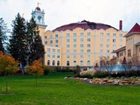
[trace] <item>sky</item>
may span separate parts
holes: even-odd
[[[13,21],[18,12],[26,19],[29,20],[31,17],[31,13],[36,7],[38,2],[40,3],[39,7],[45,11],[45,23],[48,25],[47,30],[52,30],[62,25],[71,23],[75,22],[79,22],[83,20],[86,20],[94,22],[108,24],[114,27],[118,28],[119,26],[119,20],[123,20],[123,29],[124,31],[128,31],[132,28],[135,23],[139,23],[140,25],[140,0],[0,0],[0,16],[4,19],[10,29],[12,23],[12,19]]]

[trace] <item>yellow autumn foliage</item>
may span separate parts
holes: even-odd
[[[1,52],[0,53],[0,75],[1,73],[4,74],[9,74],[16,73],[18,70],[18,64],[12,56],[4,54]]]
[[[43,75],[44,74],[44,70],[42,64],[40,60],[36,60],[29,66],[28,66],[26,70],[27,70],[27,73],[32,74],[39,75]]]

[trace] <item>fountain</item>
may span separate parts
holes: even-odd
[[[122,64],[118,61],[117,64],[113,65],[111,71],[117,71],[115,72],[124,71],[127,69],[127,66]]]

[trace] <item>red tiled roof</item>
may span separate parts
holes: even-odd
[[[136,32],[140,32],[140,26],[137,22],[129,32],[130,33]]]
[[[137,22],[128,33],[126,36],[126,37],[132,35],[132,33],[140,33],[140,26]]]
[[[97,30],[102,29],[104,29],[105,30],[109,28],[113,28],[117,30],[117,31],[119,30],[109,25],[100,23],[91,22],[84,20],[78,23],[73,23],[61,26],[53,30],[54,31],[61,31],[72,30],[76,28],[81,28],[85,30],[90,29],[94,30],[95,29],[99,29]]]

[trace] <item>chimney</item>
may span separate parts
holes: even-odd
[[[119,30],[122,30],[122,20],[120,20],[119,23]]]

